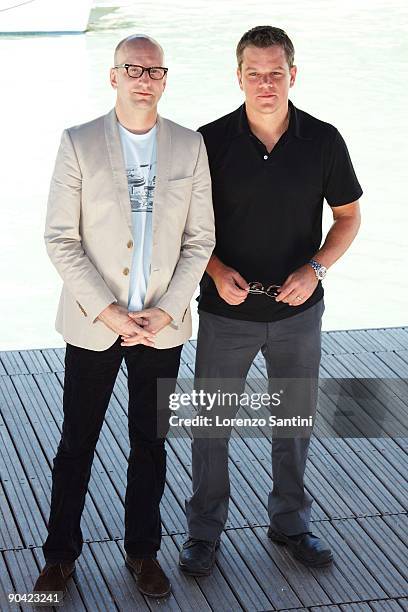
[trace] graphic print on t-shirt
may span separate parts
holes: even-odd
[[[128,186],[132,212],[152,212],[153,208],[153,199],[156,180],[156,175],[155,170],[156,162],[149,164],[142,164],[139,166],[132,165],[126,169],[127,173]]]

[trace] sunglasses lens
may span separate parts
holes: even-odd
[[[277,297],[279,294],[277,290],[278,289],[281,287],[278,285],[272,285],[268,287],[266,291],[267,295],[271,296],[272,297]]]
[[[256,292],[262,292],[264,289],[263,285],[259,282],[253,282],[249,283],[249,291]]]

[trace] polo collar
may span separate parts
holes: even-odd
[[[301,140],[310,140],[310,137],[304,132],[302,124],[302,118],[299,111],[289,99],[288,101],[288,106],[290,110],[290,116],[289,125],[286,133],[288,138],[294,137]],[[246,134],[251,134],[251,133],[246,112],[245,102],[237,110],[237,118],[235,135]]]

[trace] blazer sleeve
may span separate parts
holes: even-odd
[[[199,133],[199,144],[198,155],[193,177],[192,195],[181,244],[180,256],[166,293],[157,301],[156,306],[166,311],[173,319],[172,326],[177,328],[181,323],[195,291],[202,277],[215,246],[215,233],[210,174],[206,149],[202,135]]]
[[[117,301],[115,297],[104,281],[102,277],[84,251],[82,244],[80,230],[82,177],[79,164],[69,131],[65,130],[62,135],[51,183],[48,201],[44,238],[48,255],[68,290],[77,301],[91,324],[95,321],[100,313],[110,304]]]

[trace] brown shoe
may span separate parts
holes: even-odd
[[[126,566],[134,573],[139,591],[145,595],[152,597],[158,598],[167,596],[171,590],[171,586],[169,581],[156,558],[139,559],[126,555],[125,562]]]
[[[61,592],[65,594],[67,587],[67,583],[69,579],[75,571],[75,562],[70,563],[55,563],[57,564],[46,563],[39,576],[33,588],[33,591],[44,591]]]

